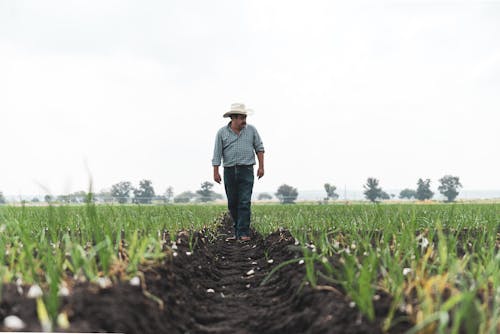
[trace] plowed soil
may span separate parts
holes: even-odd
[[[63,298],[61,309],[67,313],[71,326],[64,332],[178,333],[381,333],[381,326],[390,305],[390,297],[380,292],[380,299],[375,302],[376,318],[373,322],[368,321],[350,302],[339,287],[312,289],[305,281],[305,267],[297,262],[285,266],[274,273],[265,285],[260,284],[274,268],[284,261],[300,257],[302,252],[295,246],[293,237],[287,231],[278,231],[265,238],[253,232],[251,241],[244,243],[225,240],[231,233],[230,223],[227,218],[221,226],[216,240],[208,241],[207,237],[201,234],[195,235],[196,246],[189,256],[188,236],[181,233],[176,256],[166,260],[161,266],[146,266],[139,268],[143,275],[141,286],[133,286],[126,282],[115,282],[111,287],[101,288],[91,283],[78,283],[69,296]],[[7,315],[18,315],[28,326],[22,331],[40,331],[35,302],[19,292],[15,285],[6,285],[3,289],[0,311],[0,324]],[[402,333],[411,325],[402,321],[397,327],[391,328],[391,333]]]

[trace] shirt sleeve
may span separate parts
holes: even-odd
[[[221,165],[222,153],[222,146],[223,148],[222,141],[222,136],[220,132],[221,131],[219,131],[216,136],[215,141],[213,156],[212,162],[212,166],[219,166]]]
[[[260,136],[257,130],[255,128],[254,130],[254,140],[253,145],[256,153],[257,152],[264,152],[264,147]]]

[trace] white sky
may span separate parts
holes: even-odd
[[[254,192],[275,191],[283,182],[303,190],[322,189],[325,182],[360,191],[368,176],[379,178],[382,188],[415,188],[417,178],[430,178],[434,189],[444,174],[458,175],[465,189],[500,189],[500,1],[465,1],[396,1],[152,1],[0,0],[0,141],[2,149],[0,168],[0,190],[5,194],[45,194],[44,186],[55,194],[89,188],[88,166],[96,192],[120,181],[152,180],[157,193],[163,193],[170,184],[176,193],[198,189],[202,181],[212,181],[211,162],[215,132],[227,122],[222,117],[232,102],[243,102],[256,111],[247,121],[258,128],[266,149],[266,176],[255,184]],[[223,185],[213,189],[223,194]]]

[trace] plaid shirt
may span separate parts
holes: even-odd
[[[224,167],[231,167],[237,165],[255,165],[255,153],[260,152],[264,152],[264,147],[261,139],[255,127],[248,124],[241,130],[239,135],[232,130],[229,123],[218,131],[216,137],[213,157],[212,162],[212,166],[220,166],[222,158]]]

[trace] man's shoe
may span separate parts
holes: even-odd
[[[251,237],[247,236],[244,236],[240,237],[239,241],[242,242],[246,242],[251,240]]]

